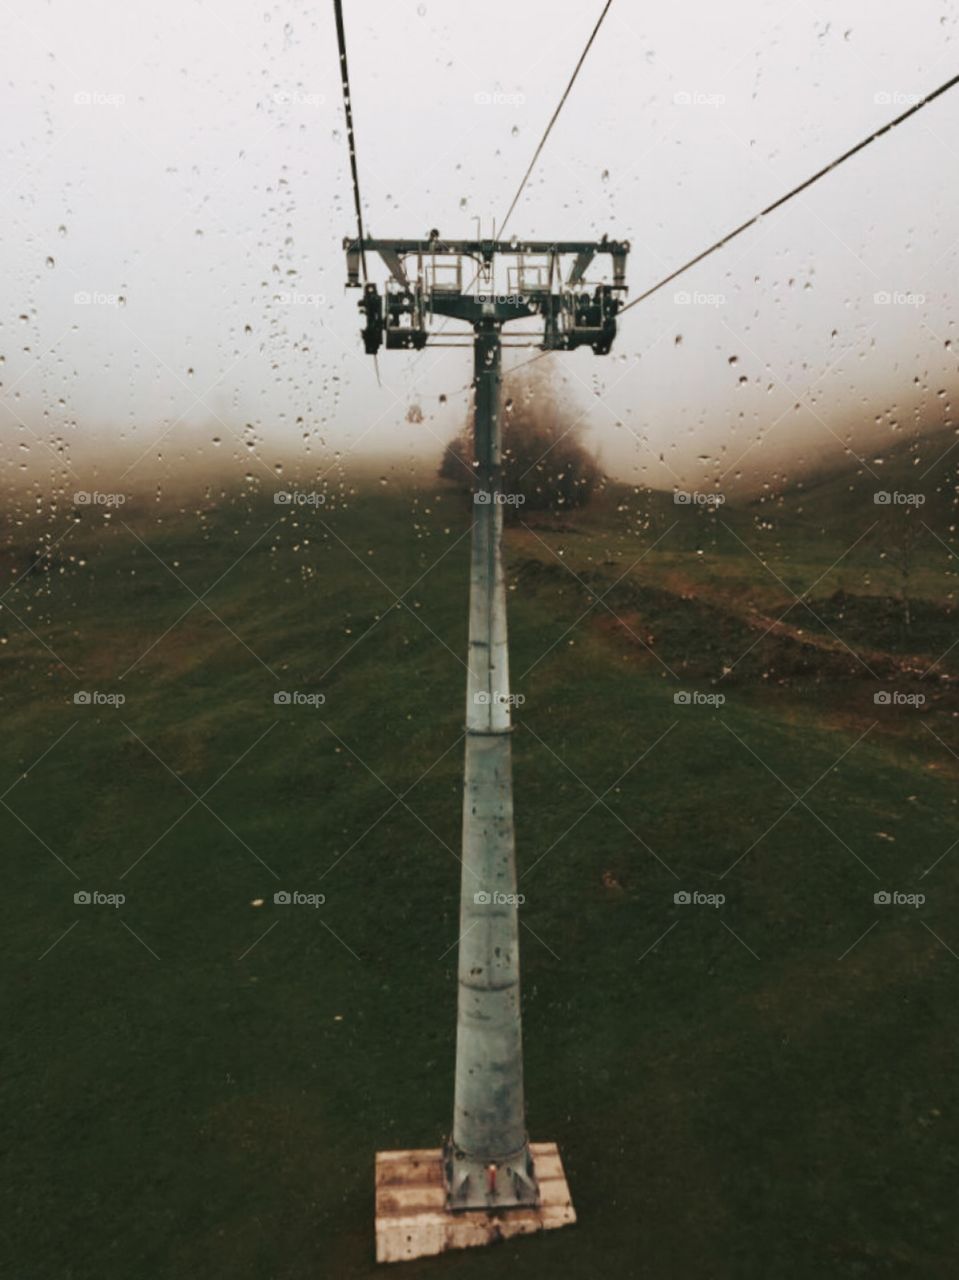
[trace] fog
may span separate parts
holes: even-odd
[[[0,34],[8,58],[0,122],[4,207],[0,454],[5,482],[64,482],[95,464],[121,486],[219,464],[264,482],[284,467],[432,465],[466,416],[471,356],[462,349],[380,354],[380,384],[360,342],[355,292],[346,292],[342,239],[355,230],[331,5],[172,0],[163,6],[21,1],[3,7]],[[547,360],[610,474],[660,487],[707,478],[748,490],[854,456],[876,456],[910,432],[950,430],[956,370],[954,294],[959,90],[949,93],[624,318],[612,355],[556,354]],[[629,238],[628,280],[634,296],[935,87],[955,71],[957,4],[938,1],[781,4],[781,0],[642,6],[616,0],[509,226],[519,236]],[[366,233],[393,236],[489,234],[502,218],[602,6],[381,1],[345,5]],[[423,406],[423,422],[406,421],[411,402]]]

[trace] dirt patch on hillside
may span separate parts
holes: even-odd
[[[940,698],[951,683],[932,657],[926,661],[920,653],[936,649],[930,635],[938,642],[940,628],[951,622],[951,612],[926,601],[917,606],[914,636],[917,653],[887,647],[890,603],[846,596],[840,601],[784,602],[777,613],[744,598],[741,609],[689,590],[673,591],[657,586],[642,586],[593,570],[573,576],[561,565],[528,558],[513,568],[513,578],[522,589],[557,593],[581,611],[593,606],[587,622],[595,629],[656,657],[680,676],[727,683],[762,681],[781,685],[849,680],[894,683],[897,689],[923,686],[928,700]],[[872,612],[876,615],[875,637],[866,623]],[[843,625],[849,616],[857,620],[854,629]]]

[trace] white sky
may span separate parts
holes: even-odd
[[[381,353],[382,389],[359,342],[355,292],[345,292],[341,239],[354,228],[331,4],[179,0],[149,6],[108,0],[9,0],[0,14],[0,41],[8,57],[0,115],[3,203],[0,452],[8,479],[32,464],[49,473],[59,439],[74,459],[104,439],[124,466],[161,455],[171,468],[220,448],[262,475],[284,456],[435,455],[462,420],[466,397],[437,400],[470,380],[469,352]],[[697,472],[751,466],[796,471],[849,441],[879,453],[916,419],[943,424],[955,382],[955,289],[959,220],[959,88],[625,318],[611,358],[579,352],[551,358],[610,470],[665,486]],[[629,282],[635,294],[904,108],[904,95],[924,94],[956,72],[958,7],[952,0],[752,1],[644,5],[616,0],[510,226],[521,236],[630,238]],[[345,0],[359,157],[368,234],[468,236],[502,217],[598,14],[600,1]],[[920,294],[922,302],[876,305],[876,292]],[[720,305],[676,303],[678,291],[725,297]],[[428,412],[422,426],[404,422],[411,398]],[[511,104],[477,104],[478,92],[522,98]]]

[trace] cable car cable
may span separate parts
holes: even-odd
[[[354,199],[358,228],[361,266],[364,284],[367,280],[367,270],[364,243],[364,232],[360,194],[354,129],[342,5],[342,0],[333,0],[335,15],[347,135]]]
[[[582,66],[600,28],[612,4],[612,0],[606,0],[604,7],[578,60],[569,81],[538,145],[502,222],[496,233],[496,238],[501,239],[511,216],[557,119],[567,99]],[[535,356],[515,367],[510,373],[540,358],[548,352],[540,352]],[[443,394],[456,395],[461,391],[472,389],[472,382],[457,391]],[[478,278],[478,272],[469,283],[468,288],[472,286]],[[443,321],[439,333],[445,329],[447,321]]]
[[[498,237],[502,238],[506,227],[555,123],[563,107],[596,36],[612,4],[612,0],[607,0],[605,5],[581,54],[572,75],[537,147],[509,208],[498,230]]]
[[[361,270],[364,284],[368,281],[366,256],[364,242],[364,232],[352,108],[342,4],[342,0],[334,0],[334,7],[347,135],[355,208],[358,230]],[[374,369],[378,385],[381,385],[377,356],[374,353]]]
[[[724,246],[765,217],[808,188],[831,171],[903,122],[911,116],[959,83],[959,74],[957,74],[891,121],[845,152],[788,192],[662,279],[620,309],[619,316],[645,300],[694,266]]]

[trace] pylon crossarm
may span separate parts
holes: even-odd
[[[542,333],[529,335],[529,343],[545,350],[571,350],[587,344],[597,355],[609,352],[616,332],[616,317],[626,301],[625,264],[630,244],[605,239],[594,241],[443,240],[435,231],[426,239],[345,238],[348,287],[359,287],[362,266],[367,254],[378,254],[387,271],[382,287],[367,278],[359,306],[365,317],[363,336],[365,351],[374,355],[385,342],[387,349],[421,349],[429,344],[433,316],[440,316],[474,326],[483,319],[502,324],[530,318],[542,321]],[[598,260],[607,262],[600,279],[587,280],[585,274]]]

